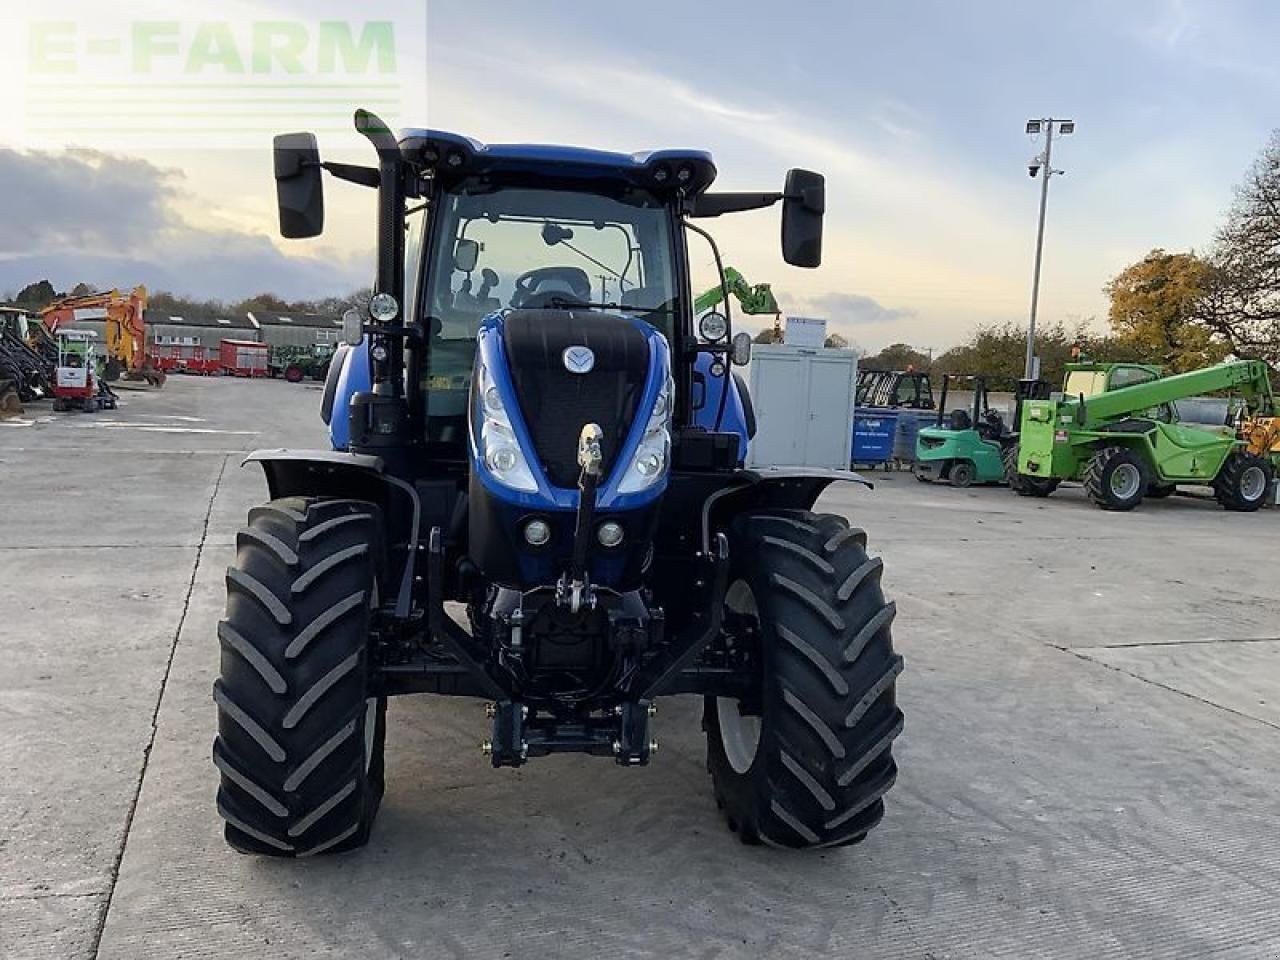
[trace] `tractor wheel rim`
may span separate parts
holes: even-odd
[[[374,741],[376,733],[377,711],[378,702],[375,697],[366,698],[366,705],[364,729],[364,744],[363,769],[366,777],[370,769],[373,756]]]
[[[1124,463],[1117,466],[1112,472],[1109,485],[1112,495],[1121,500],[1128,500],[1137,494],[1141,486],[1141,473],[1135,465],[1128,463]]]
[[[732,698],[718,697],[715,701],[722,748],[731,767],[735,773],[744,774],[751,768],[757,754],[761,736],[762,722],[759,716],[743,716],[739,710],[739,700]],[[726,594],[725,604],[728,609],[738,614],[755,618],[758,625],[758,608],[750,587],[740,579],[732,584]]]
[[[1250,502],[1259,499],[1265,494],[1266,486],[1266,478],[1265,473],[1259,466],[1250,466],[1242,473],[1240,481],[1240,491],[1243,498]]]
[[[374,697],[366,697],[363,737],[363,772],[367,778],[371,766],[376,730],[378,699]],[[378,582],[375,576],[370,592],[370,611],[376,611],[380,603]]]

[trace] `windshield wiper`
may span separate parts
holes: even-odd
[[[554,297],[548,301],[548,306],[553,309],[572,309],[579,308],[584,309],[617,310],[638,313],[647,313],[668,312],[672,308],[668,306],[648,307],[633,305],[625,305],[615,302],[595,302],[585,301],[573,298]]]

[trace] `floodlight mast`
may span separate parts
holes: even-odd
[[[1048,118],[1039,120],[1027,120],[1026,131],[1029,135],[1044,134],[1045,146],[1043,152],[1032,160],[1028,167],[1031,177],[1041,176],[1041,190],[1033,275],[1033,284],[1029,320],[1024,375],[1025,379],[1032,379],[1037,375],[1035,359],[1035,337],[1049,180],[1052,175],[1065,172],[1052,168],[1051,153],[1055,126],[1062,135],[1074,134],[1075,122],[1071,120],[1058,120]]]

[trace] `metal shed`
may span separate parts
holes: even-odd
[[[217,355],[222,339],[259,340],[257,328],[248,317],[228,314],[210,315],[198,315],[187,313],[179,315],[155,309],[147,309],[144,315],[149,341],[156,346],[202,346],[212,355]]]
[[[295,347],[310,348],[316,346],[334,346],[341,340],[342,326],[341,318],[331,315],[296,313],[270,313],[262,311],[252,311],[247,314],[248,319],[253,322],[260,332],[259,339],[273,347]]]
[[[758,421],[758,431],[749,448],[747,463],[748,467],[799,466],[848,469],[851,459],[857,354],[849,349],[810,348],[778,344],[762,344],[753,346],[749,371],[750,393]]]

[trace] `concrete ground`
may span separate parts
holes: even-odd
[[[315,386],[173,377],[161,392],[129,392],[116,413],[53,415],[44,410],[0,424],[0,958],[337,957],[572,957],[1261,958],[1280,957],[1280,601],[1276,589],[1280,512],[1235,516],[1185,496],[1148,504],[1129,516],[1100,513],[1072,488],[1042,502],[1000,490],[919,486],[908,474],[877,475],[877,490],[839,489],[823,502],[869,530],[900,611],[894,637],[908,664],[898,689],[908,726],[897,748],[901,772],[883,824],[859,847],[815,854],[742,847],[723,826],[710,796],[696,700],[665,703],[656,722],[663,749],[649,768],[629,771],[591,758],[546,758],[518,771],[493,771],[475,746],[485,733],[482,704],[414,698],[394,701],[389,716],[387,792],[370,847],[341,857],[293,863],[240,857],[224,847],[213,803],[215,633],[235,529],[265,490],[257,468],[238,469],[241,452],[258,446],[321,444]]]

